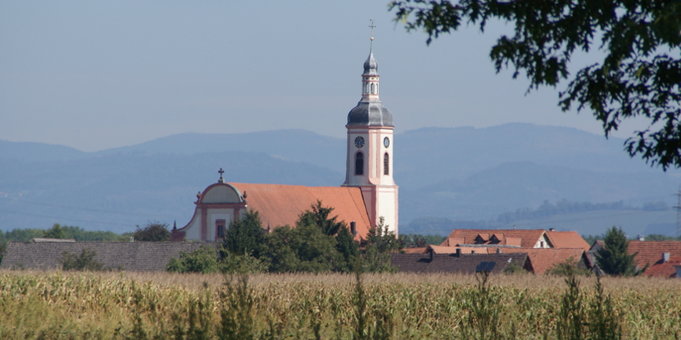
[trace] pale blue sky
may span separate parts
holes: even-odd
[[[363,62],[368,53],[368,22],[371,17],[377,24],[374,49],[382,79],[381,98],[395,116],[398,132],[428,126],[488,126],[514,122],[569,126],[600,134],[600,127],[589,114],[562,113],[557,106],[557,91],[546,89],[525,96],[527,80],[512,80],[508,70],[497,76],[487,54],[496,34],[480,35],[475,28],[440,38],[427,47],[423,32],[406,32],[387,10],[387,1],[182,1],[2,0],[0,4],[0,139],[61,144],[89,151],[134,144],[166,135],[185,132],[230,133],[298,127],[337,137],[343,136],[346,115],[360,97],[360,77]]]

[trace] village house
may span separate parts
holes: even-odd
[[[590,263],[585,252],[589,247],[588,243],[575,231],[561,231],[537,229],[455,229],[450,234],[440,245],[430,245],[424,248],[405,249],[404,254],[462,255],[467,254],[527,254],[527,260],[522,267],[531,272],[540,275],[555,266],[562,263],[573,263],[581,268],[590,269]]]
[[[628,250],[628,254],[637,254],[634,258],[637,269],[645,269],[642,274],[646,276],[672,278],[681,278],[681,241],[655,241],[633,240],[629,241]],[[605,246],[603,240],[599,240],[594,242],[589,251],[589,257],[591,262],[596,266],[596,259],[595,255],[597,251]]]

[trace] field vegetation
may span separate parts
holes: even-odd
[[[557,338],[611,339],[621,333],[622,338],[641,339],[672,339],[681,337],[681,280],[642,278],[604,278],[599,289],[595,277],[579,277],[569,286],[563,277],[525,274],[490,276],[487,281],[483,276],[432,274],[364,274],[360,277],[352,274],[256,274],[249,276],[225,276],[218,274],[139,273],[115,272],[62,272],[0,271],[0,339],[132,338],[139,339],[247,339],[251,338],[286,339],[533,339]]]

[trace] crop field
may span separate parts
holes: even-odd
[[[565,335],[576,327],[585,334],[598,325],[617,328],[625,339],[677,339],[681,337],[681,280],[638,278],[606,278],[602,280],[603,294],[597,294],[594,278],[579,277],[579,290],[569,290],[564,278],[527,275],[492,275],[486,285],[480,284],[482,277],[460,275],[362,274],[359,285],[355,275],[329,274],[266,274],[232,277],[218,275],[106,272],[101,273],[2,271],[0,275],[0,339],[214,339],[354,339],[540,339],[571,338]],[[607,314],[605,325],[597,314]],[[579,320],[576,325],[565,320]]]

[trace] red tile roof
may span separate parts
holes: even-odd
[[[354,187],[314,187],[291,185],[242,183],[228,183],[239,190],[241,194],[246,194],[247,209],[255,210],[259,212],[264,227],[275,227],[287,225],[294,226],[300,214],[308,209],[319,199],[324,206],[334,207],[333,215],[337,215],[339,221],[344,221],[349,225],[352,221],[356,222],[357,237],[365,238],[371,225],[369,220],[360,188]]]
[[[662,263],[657,263],[650,266],[644,273],[644,275],[658,277],[672,278],[676,277],[676,270],[675,266],[681,266],[681,257],[671,257],[668,262]]]
[[[641,268],[648,264],[649,268],[645,273],[647,276],[655,263],[662,262],[662,254],[666,252],[670,254],[670,258],[677,258],[681,257],[681,241],[630,241],[629,243],[628,250],[629,254],[637,253],[635,260],[636,265]],[[657,273],[657,268],[650,273]]]
[[[498,244],[506,245],[506,239],[512,238],[516,238],[520,239],[520,246],[524,248],[532,248],[546,231],[542,229],[454,229],[441,245],[444,246],[453,246],[457,244],[475,244],[477,236],[487,237],[486,239],[494,235],[502,241]],[[459,241],[463,239],[463,243]]]
[[[546,232],[547,236],[554,247],[555,248],[580,248],[586,251],[590,248],[589,244],[584,240],[580,234],[574,231],[552,231],[550,230]]]
[[[500,248],[503,253],[527,253],[533,273],[540,275],[543,274],[557,264],[563,263],[571,259],[576,262],[581,261],[585,250],[581,248]]]

